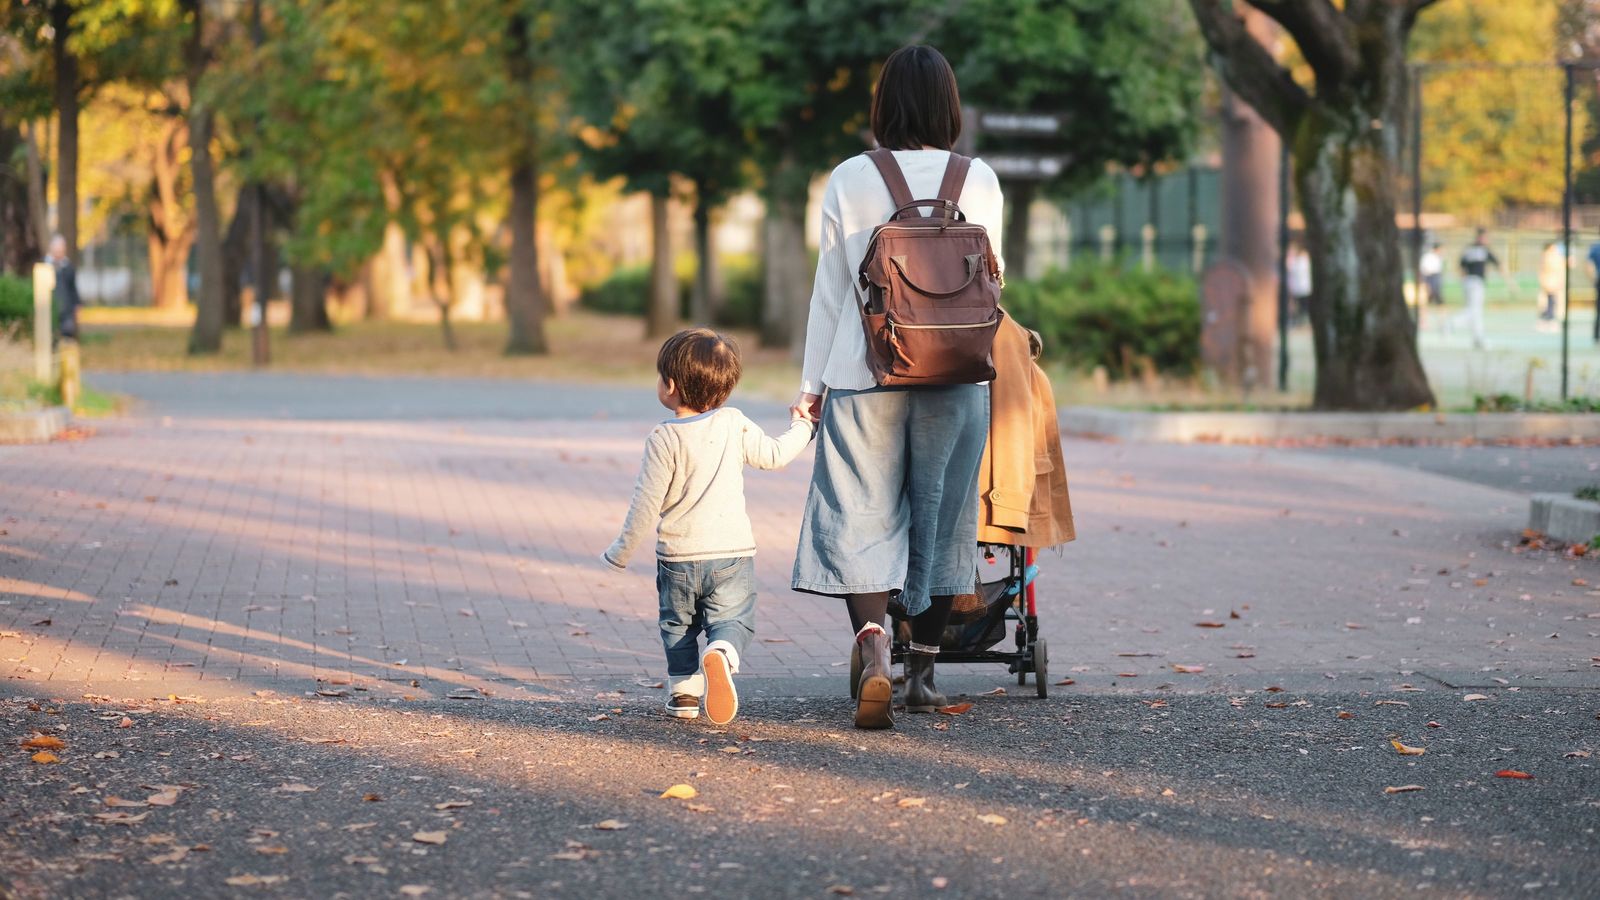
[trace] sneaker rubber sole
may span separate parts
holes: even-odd
[[[854,724],[859,729],[885,729],[893,727],[892,702],[892,684],[889,678],[882,676],[876,676],[863,680],[859,689]]]
[[[715,650],[706,654],[702,662],[706,685],[704,704],[708,719],[715,725],[726,725],[734,719],[738,710],[738,698],[727,658],[721,651]]]

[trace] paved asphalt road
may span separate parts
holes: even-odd
[[[1596,897],[1600,874],[1600,655],[1590,561],[1512,553],[1520,497],[1427,475],[1395,477],[1396,464],[1521,492],[1589,472],[1589,449],[1437,448],[1295,451],[1260,448],[1078,448],[1082,540],[1072,548],[1074,603],[1051,621],[1077,635],[1061,654],[1050,699],[980,694],[1002,677],[946,678],[975,704],[964,714],[905,717],[892,733],[855,732],[836,667],[813,676],[743,680],[747,704],[729,729],[662,719],[647,679],[520,678],[483,699],[445,699],[400,680],[316,684],[310,677],[253,682],[248,668],[223,696],[187,699],[194,659],[234,652],[230,605],[262,602],[242,593],[197,617],[217,627],[212,637],[173,644],[133,613],[117,591],[63,579],[112,550],[108,571],[123,579],[122,545],[152,557],[181,535],[172,559],[230,590],[304,549],[285,535],[230,534],[232,505],[199,493],[151,504],[166,453],[257,508],[315,523],[345,495],[388,503],[371,478],[455,478],[443,463],[396,468],[377,440],[514,442],[519,449],[569,433],[605,450],[596,416],[642,423],[659,416],[648,390],[415,379],[335,379],[242,375],[94,375],[96,386],[135,393],[207,450],[192,458],[157,440],[149,419],[114,424],[90,442],[0,456],[36,478],[11,497],[73,495],[71,504],[1,508],[15,631],[0,633],[1,668],[0,694],[0,900],[69,897],[897,897]],[[42,681],[58,648],[105,632],[85,667],[145,659],[144,681]],[[500,419],[459,437],[377,422],[338,445],[315,429],[261,419],[431,419]],[[352,486],[293,478],[233,484],[205,466],[329,458]],[[404,573],[426,589],[474,558],[429,534],[439,551]],[[318,632],[245,649],[293,654],[343,640],[332,619]],[[477,654],[523,640],[483,628],[456,664],[492,670]],[[1224,617],[1235,599],[1251,601],[1224,631],[1191,627],[1204,604]],[[317,570],[353,578],[361,558],[335,544]],[[99,486],[102,447],[125,455],[122,487]],[[538,456],[584,490],[582,453]],[[59,762],[35,762],[24,742],[36,733],[60,739]],[[776,602],[794,639],[766,655],[813,641],[795,620],[807,607]],[[451,611],[430,628],[462,640],[473,619]],[[1169,659],[1210,667],[1174,688]],[[381,639],[410,647],[439,637],[396,629]],[[58,546],[70,551],[59,573],[36,562]],[[542,485],[518,468],[501,494]],[[549,643],[572,652],[584,640],[552,628]],[[696,787],[692,801],[659,798],[674,783]],[[401,552],[423,537],[374,532]],[[144,616],[171,611],[143,590]],[[386,588],[373,596],[388,611],[402,595]],[[337,517],[328,528],[345,535],[359,517]],[[20,611],[53,604],[55,623]],[[574,615],[549,600],[552,623]],[[136,533],[99,533],[127,521]],[[1426,751],[1403,756],[1389,741]]]
[[[1585,486],[1600,485],[1600,446],[1571,446],[1537,447],[1482,445],[1453,445],[1321,447],[1299,451],[1333,458],[1370,461],[1428,472],[1517,493],[1554,492],[1569,493]]]
[[[225,896],[628,897],[707,895],[727,897],[928,896],[975,897],[1594,897],[1600,803],[1595,693],[1537,689],[1468,702],[1460,691],[1123,697],[1076,695],[1064,687],[1055,700],[979,696],[965,715],[904,716],[897,731],[864,734],[849,728],[845,699],[754,701],[729,729],[661,718],[652,701],[614,693],[526,702],[479,700],[417,702],[281,697],[202,703],[89,700],[0,702],[0,723],[8,734],[55,733],[66,741],[59,764],[34,764],[20,751],[0,761],[6,792],[0,820],[0,895],[8,898]],[[182,788],[173,806],[112,806],[109,797],[141,804],[170,785]],[[659,798],[673,784],[694,786],[692,801]],[[1415,757],[1396,753],[1390,738],[1427,751]],[[1530,780],[1495,776],[1503,769],[1530,773]]]

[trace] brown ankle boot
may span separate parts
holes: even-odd
[[[937,655],[913,651],[906,656],[906,691],[905,695],[906,711],[910,713],[930,713],[941,707],[948,705],[947,697],[938,692],[934,684],[934,668]]]
[[[893,726],[892,707],[891,648],[889,636],[881,629],[867,629],[856,636],[862,667],[862,671],[857,698],[855,726],[862,729],[885,729]]]

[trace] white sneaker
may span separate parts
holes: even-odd
[[[683,719],[693,719],[698,718],[700,710],[700,699],[688,694],[674,694],[667,701],[665,706],[666,714],[671,717]]]

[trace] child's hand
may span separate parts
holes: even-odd
[[[600,561],[610,570],[619,572],[626,571],[625,565],[619,565],[611,560],[607,553],[602,553],[599,557]]]

